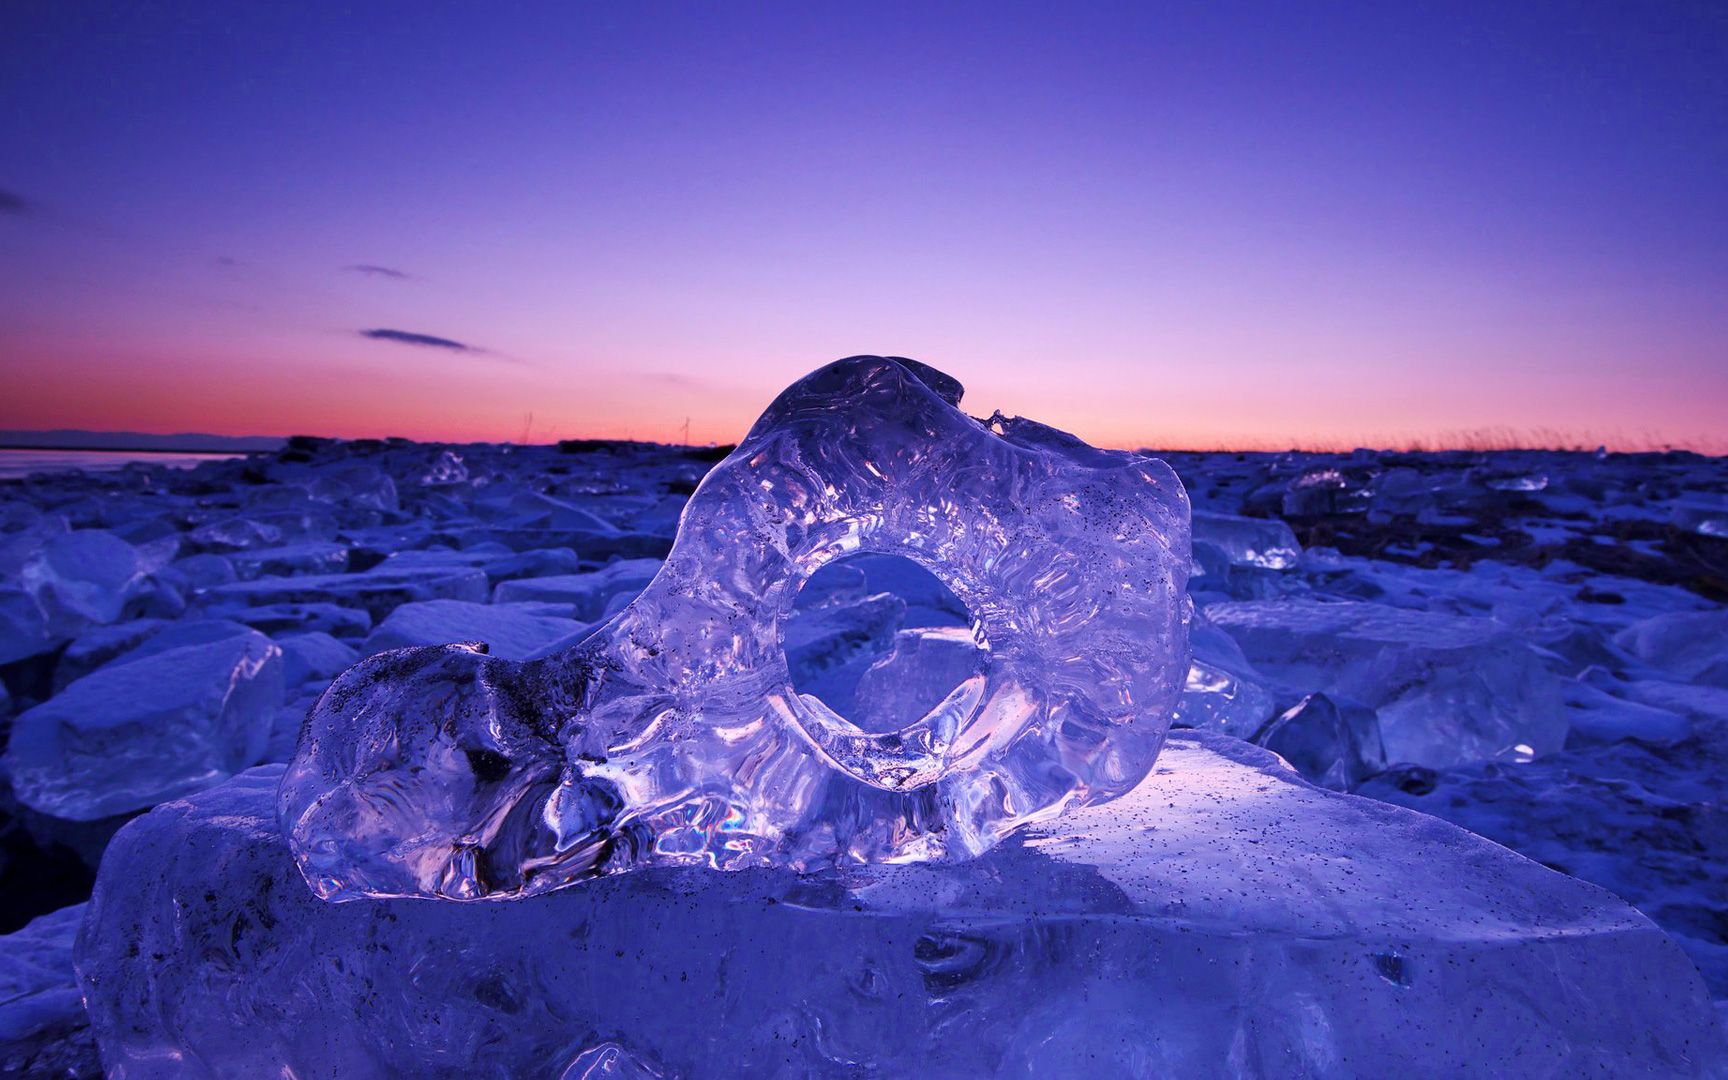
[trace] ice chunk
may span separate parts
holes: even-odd
[[[284,538],[284,531],[276,524],[257,521],[243,517],[232,517],[198,526],[189,535],[193,542],[215,553],[230,552],[280,545]]]
[[[379,565],[384,569],[390,570],[421,566],[470,566],[483,570],[492,584],[523,578],[546,577],[579,573],[580,562],[575,552],[567,548],[539,549],[517,552],[501,545],[487,544],[475,549],[460,551],[446,549],[405,551],[392,554]]]
[[[660,568],[661,562],[656,559],[631,559],[614,562],[595,572],[519,579],[502,582],[493,591],[494,603],[553,602],[569,604],[574,618],[590,622],[599,619],[614,596],[621,594],[635,595],[648,585]]]
[[[258,761],[283,694],[280,649],[258,632],[244,631],[212,641],[170,649],[127,662],[115,662],[71,684],[62,693],[16,717],[5,761],[19,800],[28,806],[56,817],[87,821],[142,808],[210,786]]]
[[[351,509],[368,510],[390,513],[399,510],[399,497],[393,479],[375,465],[356,461],[339,462],[321,465],[312,470],[311,475],[297,481],[310,498]]]
[[[1206,607],[1206,616],[1236,639],[1255,667],[1298,693],[1320,691],[1376,709],[1388,760],[1440,767],[1485,758],[1526,758],[1560,749],[1568,733],[1558,680],[1516,633],[1489,619],[1401,609],[1357,601],[1222,602]]]
[[[1608,742],[1626,738],[1636,738],[1658,742],[1670,742],[1683,739],[1691,733],[1692,726],[1685,717],[1669,710],[1623,699],[1584,682],[1569,681],[1561,688],[1571,734],[1569,744],[1583,740]]]
[[[1189,594],[1216,593],[1228,594],[1230,572],[1233,567],[1228,553],[1214,544],[1198,539],[1193,542],[1189,586]]]
[[[896,731],[936,708],[957,687],[978,676],[989,656],[971,627],[927,626],[902,630],[894,635],[892,649],[863,672],[857,682],[855,701],[850,710],[824,697],[824,702],[866,732]]]
[[[309,682],[326,682],[358,660],[360,655],[354,648],[322,631],[280,637],[277,642],[283,653],[285,686],[294,687]]]
[[[85,1014],[73,964],[73,945],[85,912],[85,904],[78,904],[34,919],[26,927],[0,938],[0,1076],[81,1076],[98,1074],[93,1049],[87,1041]]]
[[[365,610],[375,622],[403,603],[447,598],[484,604],[488,594],[488,580],[481,570],[462,567],[412,567],[397,569],[381,565],[363,573],[261,578],[218,587],[204,594],[204,602],[211,611],[224,614],[247,607],[287,603],[328,603]]]
[[[931,573],[909,559],[888,555],[861,554],[828,565],[812,577],[806,588],[824,573],[835,570],[857,570],[863,574],[864,593],[888,593],[900,599],[907,609],[902,624],[908,627],[970,627],[974,618],[962,602]],[[802,603],[804,594],[802,590],[798,601]]]
[[[346,572],[349,561],[349,548],[341,544],[309,542],[276,547],[256,548],[236,552],[227,557],[241,580],[301,574],[329,574]]]
[[[131,822],[111,844],[77,949],[77,968],[104,1063],[112,1075],[160,1075],[187,1062],[214,1076],[555,1076],[608,1059],[680,1078],[857,1075],[862,1061],[879,1076],[1161,1076],[1704,1075],[1717,1040],[1713,1007],[1693,966],[1655,926],[1620,899],[1427,816],[1310,787],[1259,748],[1177,732],[1152,775],[1121,800],[1039,823],[972,863],[864,866],[803,877],[780,867],[740,875],[661,867],[511,904],[319,903],[302,885],[272,812],[278,770],[265,768]]]
[[[905,602],[884,592],[852,600],[836,598],[814,607],[795,607],[792,617],[787,619],[780,639],[794,690],[820,698],[833,710],[848,717],[854,714],[856,684],[868,668],[889,651],[906,614]]]
[[[674,495],[659,500],[652,506],[632,516],[628,524],[632,531],[666,537],[673,537],[686,500],[682,495]]]
[[[137,548],[103,530],[77,530],[49,538],[24,564],[19,577],[24,588],[34,597],[46,620],[50,633],[72,635],[91,625],[111,623],[119,619],[128,601],[139,593],[143,572]]]
[[[650,1060],[615,1041],[607,1040],[581,1051],[559,1075],[559,1080],[669,1080],[672,1074],[659,1063]]]
[[[297,697],[276,711],[262,760],[273,763],[286,762],[292,758],[300,735],[317,695],[315,693],[305,697]]]
[[[441,450],[437,457],[417,479],[421,486],[446,486],[464,483],[469,479],[469,471],[461,455],[450,449]]]
[[[53,679],[55,692],[138,646],[165,625],[162,619],[144,618],[111,625],[94,627],[75,638],[61,654],[55,666]]]
[[[1195,511],[1193,515],[1194,541],[1212,544],[1224,551],[1234,565],[1285,571],[1296,566],[1301,556],[1301,548],[1289,526],[1280,520],[1251,518],[1219,513]]]
[[[324,632],[338,638],[357,639],[365,636],[372,628],[372,619],[366,611],[328,603],[283,603],[241,608],[236,605],[225,605],[223,609],[227,617],[269,634],[280,635],[295,633]]]
[[[47,653],[54,649],[65,638],[50,633],[41,609],[33,596],[23,590],[0,586],[0,666]]]
[[[47,540],[65,534],[69,529],[69,522],[63,514],[43,512],[32,506],[18,502],[2,502],[0,506],[0,514],[5,516],[0,522],[0,579],[14,578]]]
[[[1687,681],[1710,686],[1728,688],[1728,609],[1718,608],[1710,611],[1669,613],[1655,616],[1633,625],[1616,635],[1616,644],[1648,663]]]
[[[195,619],[165,624],[158,630],[104,665],[110,667],[138,661],[163,652],[213,643],[250,635],[250,629],[241,623],[224,619]]]
[[[519,491],[507,497],[504,491],[475,501],[477,505],[492,508],[507,524],[517,527],[541,527],[566,532],[579,532],[604,535],[618,531],[611,523],[593,512],[541,493]]]
[[[464,549],[481,544],[500,543],[517,552],[564,547],[573,548],[588,564],[604,563],[613,559],[664,558],[673,543],[669,537],[631,532],[603,532],[584,530],[569,530],[539,527],[514,527],[478,526],[449,529],[450,536]]]
[[[1383,472],[1372,481],[1370,492],[1370,512],[1382,517],[1413,516],[1434,505],[1433,484],[1416,469],[1408,467],[1394,467]]]
[[[1270,723],[1255,741],[1281,756],[1309,781],[1333,790],[1347,791],[1385,768],[1386,762],[1376,714],[1371,710],[1347,701],[1339,702],[1317,692],[1307,697]]]
[[[794,627],[802,612],[829,605],[854,603],[877,592],[869,587],[869,580],[863,569],[861,556],[853,556],[826,564],[804,582],[794,602],[794,613],[787,629]]]
[[[1682,500],[1672,504],[1671,519],[1674,526],[1685,531],[1708,537],[1728,538],[1728,504],[1721,501],[1711,502],[1699,500]]]
[[[1630,700],[1711,724],[1720,723],[1724,730],[1728,730],[1728,689],[1656,680],[1635,680],[1619,685],[1619,690]]]
[[[1184,688],[1173,721],[1174,726],[1204,730],[1250,741],[1277,711],[1277,703],[1265,677],[1255,670],[1234,640],[1200,613],[1194,614],[1190,625],[1191,663],[1185,679]]]
[[[1282,498],[1281,509],[1285,517],[1302,517],[1365,512],[1371,498],[1370,490],[1362,479],[1333,466],[1324,466],[1308,470],[1290,480]]]
[[[339,677],[314,711],[282,788],[281,817],[308,882],[326,899],[405,895],[473,899],[527,896],[643,864],[796,867],[976,855],[1028,818],[1121,795],[1147,772],[1162,742],[1187,666],[1188,505],[1169,466],[1136,453],[1102,451],[1025,419],[974,420],[958,411],[959,384],[913,361],[861,356],[822,368],[785,391],[692,496],[667,563],[630,605],[565,654],[520,665],[454,646],[382,653]],[[780,630],[802,583],[826,563],[856,552],[897,555],[920,562],[978,616],[990,663],[926,715],[893,732],[866,732],[790,685]]]
[[[1197,658],[1191,664],[1185,678],[1184,689],[1173,719],[1174,726],[1205,730],[1242,739],[1253,739],[1276,710],[1276,699],[1264,685]]]
[[[194,590],[205,589],[238,581],[238,575],[232,562],[225,556],[206,553],[177,560],[168,569],[168,573]]]
[[[1526,473],[1501,472],[1497,473],[1485,473],[1479,478],[1489,490],[1501,492],[1529,493],[1542,491],[1547,488],[1549,481],[1546,475],[1539,473]]]
[[[581,629],[585,624],[570,619],[531,614],[508,605],[490,605],[451,600],[436,600],[406,604],[395,609],[368,637],[361,651],[367,654],[408,647],[466,642],[484,643],[491,655],[510,660],[524,660],[546,645]]]

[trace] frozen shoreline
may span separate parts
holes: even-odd
[[[1719,999],[1728,998],[1728,821],[1720,797],[1728,760],[1728,462],[1687,454],[1595,455],[1516,452],[1485,454],[1169,454],[1196,507],[1194,664],[1178,722],[1271,746],[1314,780],[1436,814],[1633,901],[1685,949]],[[126,817],[263,761],[284,761],[308,704],[342,667],[381,647],[486,639],[523,657],[570,642],[635,595],[669,545],[682,503],[717,456],[716,451],[609,442],[523,447],[300,440],[276,454],[0,482],[0,717],[32,741],[8,758],[13,780],[62,773],[65,783],[7,788],[0,837],[7,929],[82,898],[100,850]],[[897,584],[865,572],[826,599],[801,654],[814,693],[840,693],[895,650],[896,636],[942,623],[929,598],[893,598]],[[85,765],[65,748],[94,737],[93,716],[175,734],[172,743],[109,742]],[[70,1044],[46,1020],[20,1053]],[[247,694],[207,691],[244,667]],[[175,700],[144,689],[178,684]]]

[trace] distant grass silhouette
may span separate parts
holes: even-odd
[[[1346,453],[1363,448],[1380,451],[1417,453],[1538,451],[1588,453],[1604,448],[1613,453],[1689,451],[1708,456],[1728,455],[1728,439],[1677,440],[1649,430],[1633,434],[1618,430],[1610,433],[1575,433],[1547,427],[1519,428],[1504,426],[1442,431],[1426,435],[1378,434],[1357,439],[1298,436],[1242,439],[1192,444],[1170,444],[1151,440],[1137,445],[1166,452],[1217,453],[1279,453],[1283,452]]]

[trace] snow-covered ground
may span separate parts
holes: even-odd
[[[1193,663],[1177,723],[1259,743],[1281,755],[1312,781],[1433,814],[1632,901],[1687,951],[1716,999],[1728,999],[1728,464],[1687,454],[1358,454],[1164,454],[1188,486],[1195,512]],[[0,798],[0,933],[0,1004],[0,1071],[28,1066],[70,1076],[96,1069],[69,967],[76,915],[55,913],[88,897],[97,859],[119,825],[154,805],[214,786],[253,765],[287,760],[306,709],[336,673],[365,655],[399,646],[481,640],[506,659],[538,657],[570,645],[642,589],[672,542],[681,505],[720,451],[600,442],[524,447],[297,440],[282,452],[176,470],[141,465],[110,473],[42,476],[0,483],[0,710],[9,734]],[[980,662],[964,633],[965,609],[931,580],[882,560],[864,560],[809,587],[785,636],[798,684],[864,725],[922,708]]]

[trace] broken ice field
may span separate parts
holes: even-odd
[[[1728,974],[1728,649],[1727,464],[1689,454],[1106,454],[1027,420],[967,418],[955,382],[912,361],[857,357],[773,407],[736,452],[590,440],[540,447],[317,440],[181,471],[145,465],[0,483],[0,711],[8,730],[0,825],[0,1074],[72,1076],[1003,1076],[1722,1075]]]

